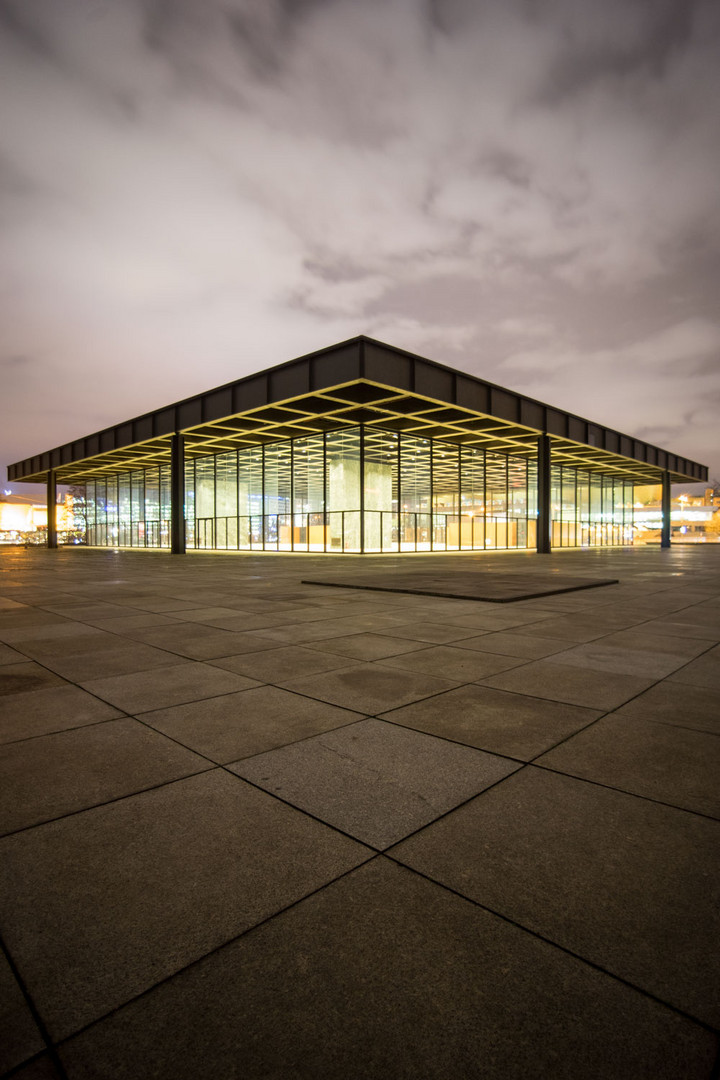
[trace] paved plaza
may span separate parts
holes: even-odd
[[[720,929],[720,545],[558,552],[363,557],[262,554],[170,554],[154,551],[7,549],[0,552],[0,913],[1,1075],[26,1080],[441,1080],[707,1080],[718,1075]],[[302,584],[307,577],[393,571],[438,575],[493,570],[505,576],[618,579],[617,584],[506,604]]]

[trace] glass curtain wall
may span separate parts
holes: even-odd
[[[566,467],[552,467],[551,487],[552,547],[629,545],[633,538],[633,485],[620,476],[612,476]]]
[[[88,482],[86,486],[87,542],[92,546],[131,547],[170,547],[170,465],[111,474]]]
[[[379,429],[356,427],[200,457],[185,457],[185,511],[187,547],[196,549],[331,552],[387,552],[535,548],[537,520],[537,460]],[[94,546],[170,547],[170,466],[158,468],[120,472],[89,482],[86,491],[88,543]],[[633,543],[633,486],[621,477],[556,465],[551,470],[552,547],[602,546]]]

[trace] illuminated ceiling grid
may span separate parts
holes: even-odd
[[[535,458],[539,431],[535,429],[366,381],[362,380],[254,409],[187,429],[185,433],[186,458],[198,457],[276,442],[338,432],[361,424],[365,425],[368,444],[375,429],[490,451]],[[81,483],[89,478],[115,472],[168,465],[170,452],[170,435],[118,449],[57,468],[57,478],[60,483]],[[638,483],[657,483],[657,469],[633,459],[552,435],[553,464],[570,466],[624,476]]]

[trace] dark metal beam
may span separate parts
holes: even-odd
[[[538,437],[537,444],[538,455],[537,460],[537,491],[538,507],[536,549],[538,554],[551,553],[551,504],[550,500],[551,482],[551,447],[549,435],[543,434]]]
[[[171,442],[171,550],[173,554],[186,554],[185,519],[185,469],[184,436],[176,432],[172,437]]]

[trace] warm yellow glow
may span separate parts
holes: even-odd
[[[35,527],[33,520],[33,512],[34,508],[30,505],[23,505],[0,503],[0,530],[21,532],[34,531]]]

